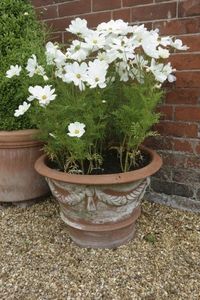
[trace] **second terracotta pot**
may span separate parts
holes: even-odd
[[[31,130],[4,131],[0,131],[0,202],[10,202],[15,203],[38,199],[50,193],[49,188],[44,178],[37,173],[34,168],[34,164],[38,157],[40,157],[42,153],[42,144],[36,140],[35,136],[38,131],[30,129]]]
[[[48,183],[53,194],[60,204],[60,211],[61,217],[67,225],[70,236],[75,243],[81,247],[98,248],[113,248],[121,245],[132,239],[135,233],[135,222],[140,215],[140,204],[150,180],[149,176],[158,171],[162,164],[162,160],[156,152],[144,147],[142,151],[146,151],[150,155],[151,159],[150,163],[145,167],[135,171],[106,175],[79,175],[69,174],[57,171],[48,167],[48,160],[46,156],[40,157],[36,162],[35,167],[38,173],[46,177]]]

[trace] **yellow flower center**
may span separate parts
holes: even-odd
[[[93,41],[94,44],[97,44],[97,40],[95,38]]]
[[[77,134],[79,134],[81,132],[77,129],[75,129],[74,133]]]
[[[95,82],[98,82],[99,80],[99,78],[97,76],[95,79]]]
[[[76,45],[75,47],[75,51],[76,51],[80,50],[81,46],[80,45]]]
[[[35,73],[40,75],[41,71],[39,67],[38,66],[35,70]]]
[[[80,76],[82,75],[78,74],[75,76],[79,79],[82,77]]]
[[[44,94],[42,97],[43,100],[46,100],[47,98],[46,94],[45,96]]]

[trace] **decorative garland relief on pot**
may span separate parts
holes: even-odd
[[[134,207],[138,206],[150,182],[149,176],[148,178],[136,181],[131,183],[118,185],[95,185],[97,186],[89,185],[71,184],[46,178],[52,192],[56,199],[63,204],[66,204],[70,206],[75,206],[79,204],[84,201],[86,205],[85,206],[88,212],[96,211],[99,202],[102,202],[107,205],[117,207],[123,206],[134,203]]]

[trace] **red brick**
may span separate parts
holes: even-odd
[[[71,2],[60,4],[58,5],[58,9],[59,15],[60,17],[69,16],[77,15],[91,12],[91,0],[78,0],[80,1]]]
[[[111,12],[101,12],[99,13],[95,13],[81,16],[83,17],[81,18],[85,18],[88,22],[88,26],[91,27],[96,27],[99,23],[104,22],[106,22],[110,20],[111,18]]]
[[[64,32],[63,33],[63,43],[65,43],[65,44],[70,42],[74,39],[74,35],[71,33],[66,31]]]
[[[50,33],[48,41],[49,40],[53,42],[57,42],[62,43],[63,41],[62,36],[62,32],[52,32],[54,33]]]
[[[146,146],[156,150],[172,150],[173,148],[173,144],[172,139],[171,137],[159,136],[155,136],[157,137],[152,137],[148,138],[144,141],[144,145],[146,145]]]
[[[100,11],[107,10],[116,9],[121,7],[121,0],[100,0],[102,1],[97,0],[93,0],[93,11]]]
[[[200,141],[195,147],[195,152],[196,154],[200,154]]]
[[[168,20],[159,22],[155,22],[153,26],[154,28],[158,28],[159,29],[161,34],[164,35],[178,35],[182,34],[199,33],[200,31],[200,17],[196,17],[196,18],[189,19],[175,20]]]
[[[111,12],[99,12],[101,13],[96,13],[84,15],[81,15],[80,17],[86,19],[88,22],[88,26],[91,27],[96,27],[99,23],[109,21],[111,18]],[[66,18],[62,18],[53,20],[48,20],[44,22],[54,31],[57,32],[61,31],[65,31],[66,27],[68,27],[71,22],[75,17],[64,17]],[[76,16],[78,17],[80,16]]]
[[[175,54],[169,57],[171,58],[169,59],[173,66],[174,67],[178,70],[191,70],[200,69],[200,54],[184,54],[180,53],[182,54]]]
[[[167,105],[163,106],[165,105],[158,107],[157,111],[161,113],[161,115],[160,119],[163,120],[172,120],[173,118],[173,107],[171,106],[165,106]]]
[[[176,83],[176,87],[182,87],[191,88],[200,87],[200,71],[190,71],[186,72],[177,72],[176,75],[177,79]]]
[[[123,0],[123,5],[124,7],[128,7],[137,5],[141,5],[146,4],[153,3],[153,0],[142,0],[144,1],[138,0]]]
[[[186,152],[193,153],[193,150],[191,145],[189,141],[185,140],[182,140],[174,139],[174,143],[173,150],[175,151]]]
[[[178,11],[179,18],[180,17],[193,16],[200,15],[200,1],[198,0],[184,0],[186,1],[179,2]]]
[[[198,172],[193,173],[195,172],[192,170],[188,170],[186,167],[185,169],[181,168],[175,168],[172,173],[173,178],[172,176],[173,181],[184,183],[188,185],[195,184],[199,184],[200,180],[200,173]]]
[[[140,6],[132,8],[132,21],[141,21],[152,20],[167,19],[174,18],[176,15],[176,3],[163,3],[159,4],[144,6]]]
[[[153,29],[153,25],[152,22],[148,21],[150,22],[144,22],[146,23],[142,22],[139,22],[135,21],[137,22],[132,22],[132,25],[137,25],[144,24],[145,28],[149,29],[147,30],[152,30]]]
[[[177,37],[180,38],[183,42],[183,43],[189,47],[189,50],[188,48],[187,52],[191,52],[200,51],[200,34],[194,34],[196,35],[191,35],[181,36]]]
[[[131,12],[130,8],[126,8],[128,9],[122,9],[113,11],[113,18],[114,20],[121,19],[127,22],[130,22],[131,20]]]
[[[45,21],[45,22],[50,29],[51,27],[51,30],[57,32],[61,31],[65,31],[66,27],[68,27],[71,22],[71,21],[73,18],[66,17],[66,18],[59,19],[49,20]]]
[[[42,5],[47,5],[54,4],[54,0],[45,0],[45,2],[44,4],[44,0],[31,0],[32,4],[37,7],[44,6]]]
[[[160,122],[160,123],[156,125],[156,128],[160,134],[166,136],[183,137],[187,137],[196,138],[198,135],[198,127],[196,124],[178,123],[166,121],[164,122]]]
[[[184,168],[186,164],[187,160],[186,156],[184,155],[186,154],[181,154],[164,152],[162,153],[163,165],[165,166],[182,167]]]
[[[161,2],[166,2],[175,1],[173,0],[155,0],[156,3]]]
[[[31,0],[32,4],[36,7],[39,7],[49,5],[58,3],[74,1],[75,0]]]
[[[175,112],[175,118],[176,120],[187,121],[200,121],[200,107],[176,107]]]
[[[178,88],[177,89],[169,91],[166,95],[165,102],[168,104],[197,104],[198,100],[199,97],[200,99],[200,88],[182,88],[184,89]]]
[[[195,156],[191,156],[187,158],[186,162],[186,166],[189,168],[196,169],[200,169],[200,157]]]
[[[40,17],[38,18],[45,19],[51,19],[56,18],[58,17],[57,10],[57,5],[51,5],[53,6],[49,6],[41,7],[36,9],[37,15]]]

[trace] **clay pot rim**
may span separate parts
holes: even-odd
[[[0,131],[0,142],[4,142],[25,141],[32,141],[35,135],[38,134],[38,129],[23,129],[25,130],[20,130],[4,131]]]
[[[38,129],[25,129],[23,130],[1,131],[0,132],[0,148],[14,148],[33,147],[34,145],[37,146],[41,144],[42,146],[42,142],[36,139],[38,138],[36,137],[39,131]]]
[[[155,151],[144,146],[139,147],[151,156],[151,162],[146,166],[140,169],[123,173],[110,174],[100,175],[82,175],[70,174],[55,170],[50,168],[46,165],[47,159],[47,155],[43,155],[36,161],[35,166],[36,171],[41,175],[55,180],[74,184],[89,185],[105,185],[112,184],[127,183],[146,178],[151,175],[158,171],[162,165],[162,160],[160,156]]]

